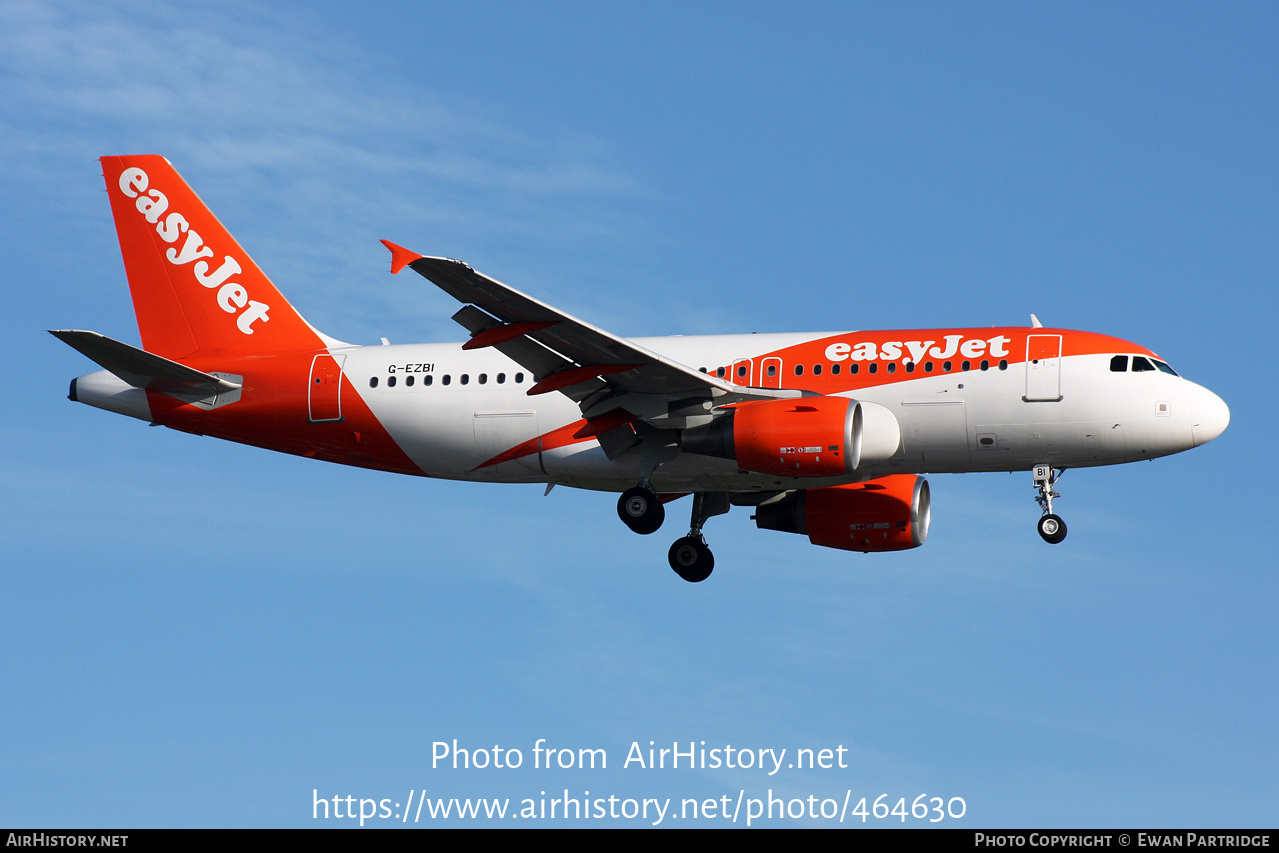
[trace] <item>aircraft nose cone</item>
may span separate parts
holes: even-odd
[[[1203,389],[1202,399],[1197,402],[1195,418],[1192,424],[1192,435],[1195,446],[1205,444],[1220,435],[1228,426],[1230,419],[1230,412],[1224,401],[1212,392]]]

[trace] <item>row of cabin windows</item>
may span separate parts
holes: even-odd
[[[742,379],[747,377],[748,370],[745,364],[735,367],[736,378]],[[770,378],[776,377],[779,365],[769,364],[765,369],[766,375]],[[840,375],[843,369],[843,365],[836,363],[829,366],[829,375]],[[941,372],[952,372],[955,362],[946,361],[941,364]],[[923,362],[923,372],[928,373],[934,372],[935,366],[934,361]],[[823,364],[814,364],[811,369],[812,375],[817,376],[823,374]],[[853,376],[859,373],[860,365],[852,362],[848,367],[848,373]],[[914,373],[918,367],[914,362],[907,362],[904,367],[905,373]],[[867,367],[868,374],[877,374],[880,365],[872,361]],[[892,374],[897,372],[898,366],[897,362],[889,362],[886,366],[886,372]],[[806,368],[800,363],[794,366],[794,376],[803,376]],[[962,371],[972,370],[972,362],[964,359],[958,368]],[[715,375],[721,379],[727,375],[727,368],[721,367],[716,369]],[[989,370],[991,366],[990,360],[982,360],[979,365],[980,370]],[[1006,370],[1009,362],[1005,359],[997,363],[998,370]],[[703,373],[710,373],[706,368],[698,368]]]
[[[1176,376],[1176,372],[1165,362],[1140,356],[1132,356],[1132,372],[1147,372],[1156,370]],[[1127,372],[1130,357],[1126,355],[1117,355],[1111,358],[1110,367],[1111,372]],[[747,378],[748,367],[743,364],[735,367],[736,378]],[[778,364],[769,364],[765,370],[768,377],[773,378],[778,374]],[[840,363],[829,365],[829,375],[840,375],[843,367]],[[421,383],[428,388],[434,384],[434,374],[425,374]],[[972,361],[965,360],[959,363],[959,369],[966,372],[972,370]],[[946,361],[941,364],[941,372],[951,372],[954,368],[954,362]],[[823,373],[823,364],[812,365],[811,374],[817,377]],[[494,377],[496,384],[505,384],[508,379],[506,373],[499,373]],[[852,362],[848,367],[848,373],[853,376],[859,373],[860,365]],[[923,362],[923,372],[928,373],[934,372],[934,361]],[[484,385],[489,381],[488,373],[477,374],[477,384]],[[806,366],[797,364],[794,368],[794,376],[804,376]],[[871,362],[867,367],[867,372],[872,375],[878,372],[879,363]],[[897,362],[889,362],[885,369],[888,374],[897,372]],[[915,373],[916,363],[909,362],[904,365],[905,373]],[[725,378],[729,368],[721,367],[715,370],[716,377]],[[520,385],[524,380],[524,373],[519,372],[513,375],[513,382]],[[470,374],[460,374],[458,384],[469,385]],[[439,384],[446,386],[451,385],[451,375],[443,374]],[[397,376],[387,376],[386,387],[396,387]],[[411,374],[405,377],[406,388],[415,385],[415,376]],[[991,368],[990,360],[982,360],[979,364],[979,369],[985,371]],[[1001,358],[997,366],[1000,371],[1008,369],[1008,361]],[[375,376],[369,379],[369,387],[376,388],[379,384],[379,377]],[[708,368],[703,367],[698,370],[705,374],[709,374]]]
[[[1132,356],[1131,372],[1151,372],[1157,370],[1175,376],[1179,375],[1166,363],[1157,359],[1150,359],[1140,356]],[[1128,372],[1129,355],[1117,355],[1111,358],[1110,367],[1111,372]]]
[[[422,378],[422,386],[429,387],[434,384],[435,375],[427,373]],[[489,374],[481,373],[476,376],[476,383],[483,386],[489,382]],[[495,384],[505,384],[507,380],[507,373],[498,373],[494,378]],[[415,375],[411,374],[404,377],[404,383],[407,388],[415,385]],[[445,374],[440,377],[440,385],[447,386],[451,384],[452,380],[451,374]],[[522,384],[525,377],[524,372],[517,372],[511,379],[516,384]],[[471,378],[469,374],[461,374],[458,379],[460,385],[469,385]],[[386,387],[395,387],[397,383],[397,376],[391,375],[386,378]],[[379,384],[379,377],[374,376],[369,379],[369,388],[377,388]]]
[[[1160,371],[1175,376],[1179,375],[1165,362],[1140,356],[1132,356],[1132,372]],[[1116,355],[1111,359],[1110,368],[1112,372],[1128,372],[1129,355]],[[748,367],[743,364],[735,367],[736,378],[747,378]],[[764,371],[770,379],[778,374],[777,364],[769,364]],[[951,372],[955,366],[951,360],[941,363],[941,372]],[[842,368],[840,363],[829,365],[829,374],[840,375]],[[849,375],[857,375],[861,365],[853,363],[847,366]],[[811,371],[814,376],[822,375],[823,364],[813,364]],[[966,359],[960,363],[959,370],[964,371],[972,370],[972,363]],[[805,374],[805,365],[796,364],[793,372],[797,377]],[[869,374],[877,374],[879,365],[873,361],[866,367]],[[934,372],[934,362],[928,361],[923,364],[923,372],[928,373]],[[716,377],[725,378],[729,368],[721,367],[715,370]],[[886,371],[891,374],[897,372],[897,362],[891,362],[886,365]],[[990,360],[981,360],[979,369],[984,371],[990,369]],[[905,363],[905,372],[914,373],[916,369],[915,363]],[[1000,360],[997,365],[999,370],[1007,370],[1008,360]],[[699,368],[702,373],[708,373],[707,368]]]

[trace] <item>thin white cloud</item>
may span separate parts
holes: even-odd
[[[610,163],[607,146],[572,128],[539,136],[505,125],[472,103],[449,104],[427,85],[393,76],[328,31],[309,25],[306,8],[279,9],[244,3],[208,9],[179,4],[69,1],[60,3],[0,2],[0,150],[12,166],[8,180],[48,186],[91,171],[94,158],[107,153],[161,153],[170,159],[292,297],[292,282],[303,281],[353,327],[334,331],[343,336],[457,334],[438,309],[415,297],[423,283],[377,283],[383,299],[363,293],[368,322],[340,307],[342,298],[384,260],[376,236],[408,241],[421,234],[441,242],[419,250],[458,255],[496,242],[537,240],[553,244],[631,239],[614,203],[638,195],[638,185]],[[402,325],[374,320],[404,313],[413,312]]]
[[[170,157],[222,164],[231,156],[240,167],[341,166],[359,171],[428,176],[469,188],[502,189],[537,195],[592,194],[633,191],[631,181],[595,161],[602,147],[587,140],[542,140],[446,105],[427,87],[381,76],[369,61],[279,15],[248,5],[257,15],[196,10],[178,12],[161,4],[136,5],[128,2],[41,4],[14,2],[0,5],[0,83],[5,93],[8,146],[60,138],[64,148],[107,140],[122,144],[168,143]]]

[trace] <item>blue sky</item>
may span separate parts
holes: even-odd
[[[0,824],[44,826],[312,826],[313,794],[403,801],[411,788],[442,797],[672,797],[964,797],[963,826],[1275,826],[1277,581],[1267,513],[1276,410],[1265,379],[1277,311],[1279,17],[1271,4],[727,4],[358,4],[0,2],[0,126],[7,306],[0,319],[16,369],[4,409],[0,699]],[[923,549],[874,557],[815,548],[799,537],[756,530],[742,509],[707,524],[718,569],[699,587],[678,581],[664,557],[688,501],[656,537],[635,537],[615,519],[612,495],[438,482],[325,465],[169,431],[67,402],[67,382],[93,365],[42,330],[78,327],[138,340],[96,157],[124,153],[165,154],[306,317],[326,333],[357,343],[457,340],[452,301],[415,276],[388,276],[384,236],[422,253],[451,256],[599,325],[626,335],[1024,324],[1032,311],[1048,324],[1108,333],[1147,345],[1231,405],[1232,426],[1212,445],[1148,464],[1070,471],[1060,483],[1071,538],[1053,549],[1038,540],[1029,474],[933,476],[933,529]],[[765,749],[846,748],[848,768],[806,771],[621,769],[631,743]],[[433,741],[523,750],[520,770],[432,770]],[[532,770],[536,740],[608,751],[608,770]]]

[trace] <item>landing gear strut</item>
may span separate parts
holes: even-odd
[[[1035,498],[1041,507],[1043,513],[1037,525],[1039,535],[1049,544],[1058,544],[1066,538],[1067,527],[1064,521],[1053,512],[1052,500],[1061,496],[1054,488],[1057,481],[1064,472],[1064,469],[1058,470],[1049,465],[1036,465],[1032,473],[1033,482],[1040,494]]]
[[[633,531],[640,534],[650,534],[660,529],[665,517],[664,507],[655,492],[646,485],[631,488],[624,492],[619,499],[617,507],[618,514],[622,521]]]
[[[709,517],[728,512],[730,507],[728,493],[724,492],[695,493],[691,517],[691,526],[688,535],[676,541],[668,551],[668,560],[673,570],[685,581],[697,583],[709,577],[714,567],[714,558],[700,530]]]

